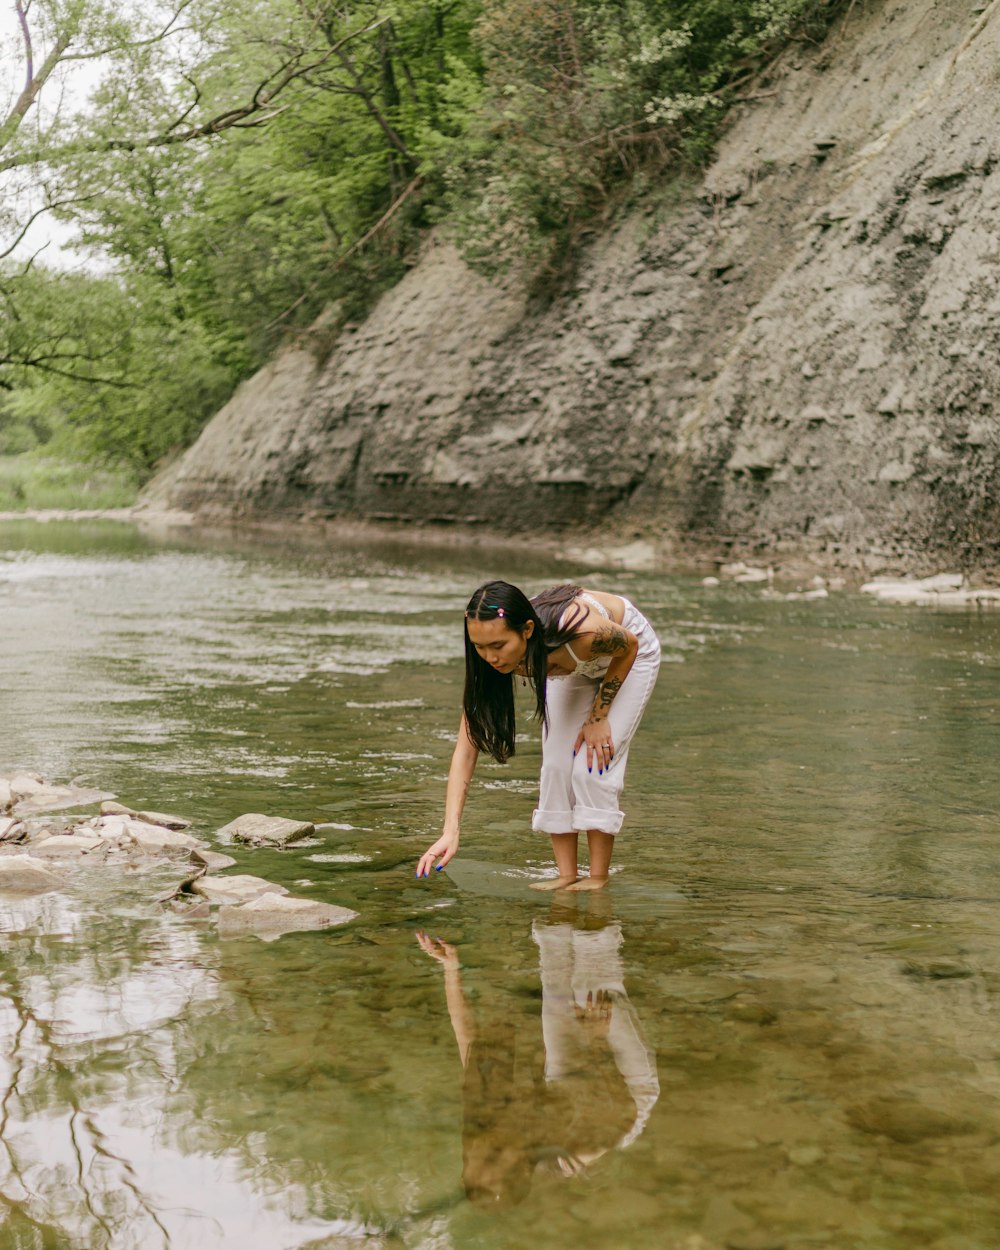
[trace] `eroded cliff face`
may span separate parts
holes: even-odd
[[[511,286],[491,285],[467,269],[450,247],[431,240],[417,266],[356,331],[344,333],[324,364],[291,349],[238,392],[198,441],[147,493],[148,502],[217,515],[264,514],[463,521],[494,527],[648,535],[666,552],[691,543],[891,557],[916,553],[990,564],[1000,531],[996,492],[1000,429],[993,407],[1000,388],[1000,0],[866,0],[820,49],[791,52],[734,118],[714,164],[698,187],[671,187],[598,240],[584,256],[574,288],[540,311]]]

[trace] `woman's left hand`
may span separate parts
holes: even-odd
[[[580,751],[581,747],[586,746],[588,771],[592,771],[595,763],[600,774],[609,767],[614,756],[614,745],[610,727],[606,718],[586,722],[578,735],[574,749],[574,756]]]

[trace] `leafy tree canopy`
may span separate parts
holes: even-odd
[[[0,107],[0,294],[6,314],[0,329],[0,423],[26,422],[146,474],[170,451],[186,444],[229,394],[286,336],[304,333],[324,308],[337,308],[340,321],[358,317],[403,271],[428,225],[442,222],[472,261],[490,272],[514,267],[530,278],[557,274],[588,229],[611,211],[638,172],[651,177],[671,163],[703,160],[727,104],[791,38],[817,38],[842,3],[835,0],[247,0],[239,6],[211,0],[10,0],[11,29],[0,49],[13,90]],[[55,215],[98,262],[101,274],[57,272],[26,250],[37,215]]]

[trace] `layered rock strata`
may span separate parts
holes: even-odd
[[[665,552],[696,539],[746,549],[808,549],[845,554],[949,553],[966,564],[989,564],[1000,538],[996,494],[1000,432],[993,408],[1000,385],[1000,91],[1000,3],[867,0],[816,50],[791,49],[734,115],[715,162],[698,186],[666,186],[587,249],[573,286],[539,308],[513,285],[491,284],[468,270],[449,246],[432,239],[413,271],[354,330],[345,330],[325,363],[291,347],[239,391],[192,449],[149,489],[146,504],[218,516],[338,516],[475,523],[506,532],[608,527],[619,537],[643,534]]]

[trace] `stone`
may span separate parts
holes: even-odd
[[[787,1153],[789,1161],[799,1167],[811,1167],[823,1161],[825,1157],[825,1153],[823,1149],[815,1145],[801,1145],[790,1148]]]
[[[930,591],[959,590],[965,585],[965,577],[960,573],[942,573],[919,580],[918,584],[923,590]]]
[[[886,1097],[873,1099],[866,1103],[855,1104],[847,1109],[847,1120],[854,1127],[874,1135],[884,1136],[903,1144],[911,1144],[926,1140],[973,1133],[983,1126],[973,1121],[931,1108],[909,1098]]]
[[[33,855],[45,858],[60,858],[84,855],[105,847],[105,841],[99,837],[89,837],[85,835],[66,834],[51,836],[33,845],[32,850]]]
[[[156,853],[189,851],[200,848],[203,843],[189,835],[137,820],[131,819],[128,823],[126,835],[139,849],[147,853]]]
[[[262,878],[248,874],[236,874],[229,877],[201,877],[191,885],[192,891],[215,903],[241,904],[254,900],[265,894],[283,895],[289,893],[285,887]]]
[[[94,820],[77,827],[79,830],[86,831],[109,842],[117,842],[128,836],[130,821],[127,816],[102,816]]]
[[[123,816],[136,819],[148,824],[155,825],[178,831],[190,828],[193,822],[184,818],[168,814],[147,811],[135,810],[117,802],[106,801],[101,804],[100,812],[102,816]]]
[[[219,913],[218,928],[221,937],[230,937],[251,934],[267,941],[273,940],[288,932],[323,929],[348,923],[359,915],[347,908],[312,900],[267,894],[241,906],[223,907]]]
[[[235,865],[238,861],[230,856],[220,853],[200,848],[192,849],[189,859],[193,863],[203,865],[210,871],[224,869]]]
[[[13,802],[13,796],[10,784],[8,780],[4,778],[0,778],[0,812],[5,812],[9,810]]]
[[[742,572],[736,575],[733,580],[739,584],[755,584],[770,581],[773,575],[771,570],[752,567],[748,567]]]
[[[720,585],[720,578],[712,576],[703,577],[701,584],[706,587],[716,587]]]
[[[84,807],[109,798],[107,793],[96,789],[79,787],[74,785],[48,785],[36,782],[33,775],[14,778],[11,783],[18,814],[23,816],[60,810],[71,807]]]
[[[0,856],[0,892],[23,893],[38,893],[60,888],[62,881],[45,862],[28,855],[15,855],[13,856]]]
[[[9,788],[16,801],[27,797],[45,788],[45,784],[42,778],[37,774],[19,773],[9,779]]]
[[[248,813],[231,822],[218,831],[216,836],[223,840],[230,838],[234,841],[246,843],[253,846],[283,846],[292,841],[315,832],[314,823],[297,821],[254,813]]]
[[[100,804],[100,814],[103,816],[123,816],[130,817],[136,814],[131,809],[126,806],[115,801],[106,800]]]
[[[900,460],[895,460],[889,462],[880,469],[877,476],[879,482],[891,484],[901,484],[907,482],[914,476],[915,470],[913,465]]]
[[[14,817],[0,817],[0,842],[14,842],[18,841],[26,835],[27,830],[25,825]]]
[[[140,820],[146,823],[164,827],[171,830],[180,831],[191,827],[193,821],[174,815],[140,810],[133,814]]]

